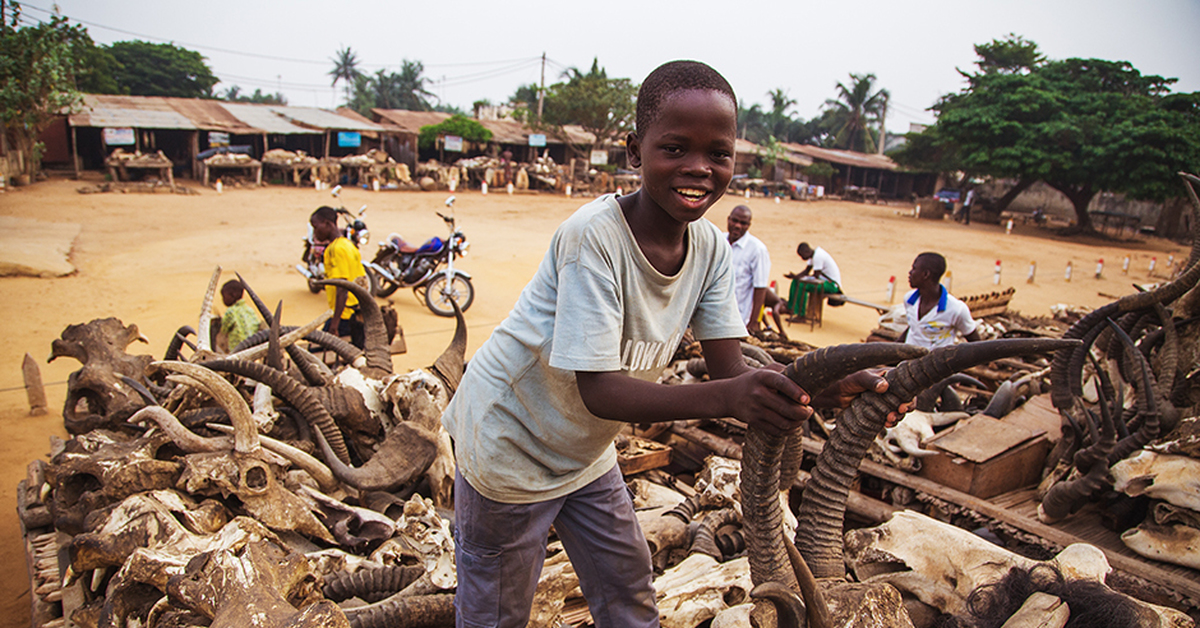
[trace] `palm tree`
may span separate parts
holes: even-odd
[[[839,82],[837,86],[838,98],[826,100],[825,106],[831,113],[832,131],[835,147],[874,154],[877,144],[876,134],[871,127],[872,122],[878,122],[886,109],[889,92],[883,89],[872,91],[876,77],[872,74],[859,75],[851,73],[851,83],[849,87]]]
[[[335,57],[330,59],[334,64],[334,69],[327,73],[334,78],[331,85],[335,86],[339,80],[343,81],[347,104],[351,99],[351,89],[357,78],[363,74],[358,69],[359,61],[355,52],[348,46],[338,50]]]
[[[786,91],[781,88],[776,88],[767,93],[772,102],[771,110],[765,114],[770,133],[773,137],[780,141],[791,141],[791,132],[795,121],[788,110],[797,104],[797,100],[789,98]]]

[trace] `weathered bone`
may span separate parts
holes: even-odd
[[[1133,551],[1145,557],[1200,570],[1200,530],[1191,526],[1179,524],[1169,525],[1160,525],[1151,521],[1146,521],[1136,527],[1126,531],[1121,536],[1122,542]]]
[[[846,534],[846,557],[856,577],[866,583],[885,582],[944,613],[964,615],[967,596],[979,586],[997,582],[1014,567],[1025,569],[1041,564],[1049,564],[1057,568],[1067,580],[1089,580],[1103,584],[1111,569],[1103,552],[1089,544],[1072,544],[1048,561],[1036,561],[1013,553],[960,528],[911,511],[899,511],[887,522],[873,528],[853,530]],[[1140,606],[1151,610],[1167,620],[1161,625],[1174,625],[1183,613],[1134,600]]]
[[[714,617],[718,612],[747,600],[752,586],[750,578],[749,562],[745,557],[721,563],[706,554],[697,553],[689,556],[683,561],[656,578],[654,583],[661,624],[665,628],[690,628]]]
[[[252,417],[249,407],[233,385],[209,369],[202,366],[185,362],[158,361],[151,366],[174,372],[183,374],[196,380],[204,387],[205,391],[225,409],[235,429],[234,438],[234,450],[240,453],[249,454],[258,451],[260,447],[257,428]]]
[[[125,351],[133,341],[147,341],[135,325],[124,326],[117,318],[95,319],[84,325],[69,325],[53,343],[48,361],[52,362],[59,357],[72,357],[83,365],[69,376],[63,413],[64,425],[70,434],[81,434],[96,428],[116,425],[124,421],[145,403],[137,392],[122,381],[122,375],[144,383],[146,368],[153,359],[147,355],[130,356]]]
[[[52,498],[49,502],[57,530],[70,534],[83,532],[88,514],[124,499],[130,495],[147,490],[172,488],[179,478],[182,466],[178,461],[159,459],[158,450],[171,443],[165,434],[152,435],[128,441],[122,440],[102,430],[94,430],[75,437],[65,443],[65,450],[55,456],[45,470],[47,486],[53,487]]]
[[[1113,488],[1132,496],[1144,495],[1195,511],[1200,511],[1200,460],[1184,456],[1164,454],[1144,450],[1111,466],[1110,471],[1114,480]]]
[[[213,628],[252,626],[314,628],[349,628],[349,622],[333,602],[322,599],[307,560],[299,554],[289,554],[277,545],[264,540],[246,543],[236,550],[218,550],[198,555],[190,561],[184,573],[170,578],[167,589],[173,598],[211,619]]]

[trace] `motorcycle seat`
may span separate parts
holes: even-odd
[[[402,237],[394,233],[390,235],[389,240],[392,246],[401,253],[416,253],[420,248],[409,244],[401,238]]]
[[[420,253],[427,254],[439,252],[443,248],[444,244],[443,240],[440,238],[435,236],[423,244],[422,246],[415,250],[415,252]]]

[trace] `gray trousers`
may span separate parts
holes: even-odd
[[[652,582],[652,565],[648,546],[635,517],[633,507],[619,469],[615,466],[607,474],[575,492],[553,500],[528,504],[504,504],[483,497],[458,473],[455,482],[455,538],[458,585],[455,599],[456,625],[460,628],[520,628],[527,624],[536,587],[545,558],[548,534],[552,523],[574,567],[597,628],[658,627],[659,619]]]

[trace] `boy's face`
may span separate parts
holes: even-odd
[[[662,102],[658,117],[637,137],[631,134],[628,148],[632,166],[641,168],[643,192],[671,217],[682,223],[689,223],[700,218],[725,192],[733,174],[736,133],[736,111],[733,103],[727,96],[712,90],[697,89],[680,91],[670,95]]]
[[[920,259],[914,261],[908,275],[908,279],[910,287],[916,289],[927,283],[930,277],[930,273],[924,266]]]
[[[233,291],[223,289],[221,292],[223,304],[227,307],[231,306],[238,301],[238,296],[233,293]]]

